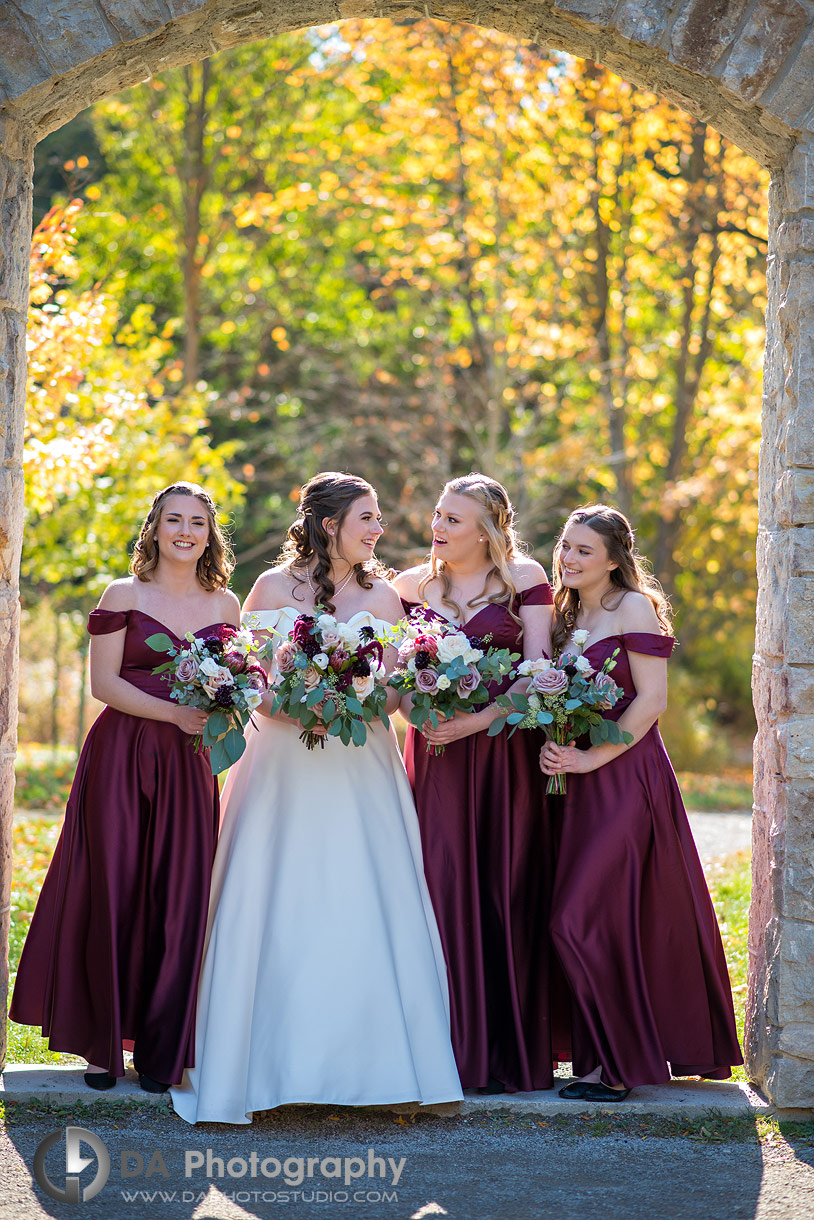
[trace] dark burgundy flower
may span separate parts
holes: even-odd
[[[578,671],[575,665],[569,663],[562,667],[564,673],[565,673],[570,677],[574,677]]]
[[[373,640],[375,637],[375,632],[373,628],[366,624],[365,626],[361,627],[359,631],[360,637],[364,640]]]
[[[369,675],[371,671],[370,665],[366,658],[360,656],[354,663],[352,667],[352,672],[354,676],[363,677]]]
[[[215,695],[215,701],[218,706],[224,708],[228,708],[232,707],[234,702],[233,697],[233,687],[223,686],[218,689]]]
[[[207,650],[214,655],[221,656],[224,654],[225,649],[223,641],[218,636],[209,636],[204,641],[204,645]]]
[[[427,668],[431,663],[432,658],[429,651],[423,649],[416,652],[414,658],[416,671]]]
[[[336,682],[337,689],[341,691],[346,691],[351,685],[353,675],[351,668],[342,673],[337,675]]]

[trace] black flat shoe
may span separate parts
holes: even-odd
[[[559,1090],[559,1096],[564,1099],[571,1100],[578,1100],[584,1097],[586,1089],[591,1088],[591,1082],[577,1080],[572,1082]]]
[[[631,1088],[613,1089],[601,1082],[585,1083],[580,1096],[584,1101],[619,1103],[625,1100],[631,1092]]]
[[[141,1089],[149,1093],[156,1094],[161,1094],[169,1091],[170,1085],[156,1080],[148,1075],[141,1073],[139,1075],[139,1081]]]
[[[106,1072],[84,1072],[84,1080],[86,1084],[93,1089],[101,1091],[113,1088],[116,1084],[117,1078]]]
[[[495,1095],[502,1094],[506,1092],[505,1084],[495,1078],[490,1076],[485,1086],[481,1086],[476,1089],[477,1093],[481,1095]]]

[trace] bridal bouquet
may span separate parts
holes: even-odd
[[[632,735],[601,714],[615,706],[624,693],[611,677],[609,672],[615,667],[618,648],[597,671],[582,653],[589,632],[579,630],[574,632],[572,640],[579,650],[578,655],[562,654],[556,662],[546,658],[522,662],[517,673],[531,679],[527,693],[499,696],[496,702],[510,711],[505,720],[511,727],[510,736],[516,729],[541,728],[549,739],[562,746],[586,733],[594,746],[607,742],[616,744],[633,742]],[[566,790],[566,775],[560,774],[549,777],[546,789],[547,794],[564,794]]]
[[[265,671],[255,658],[265,655],[266,646],[256,641],[251,631],[244,626],[239,629],[226,627],[221,635],[200,639],[188,632],[180,649],[165,632],[152,635],[145,641],[154,651],[169,654],[169,660],[151,671],[172,682],[170,698],[181,704],[200,708],[210,713],[203,733],[194,738],[196,751],[209,748],[212,774],[217,775],[237,761],[245,750],[244,730],[267,687]]]
[[[282,711],[302,725],[301,739],[309,750],[325,746],[325,736],[336,737],[345,745],[363,746],[367,737],[367,725],[377,718],[389,729],[389,718],[385,709],[387,692],[384,684],[383,647],[370,626],[356,628],[326,613],[299,615],[292,630],[274,654],[277,676],[272,686],[275,696],[272,713]],[[324,726],[325,732],[314,732],[317,725]]]
[[[415,608],[409,618],[401,620],[392,630],[393,641],[398,647],[398,663],[388,683],[401,694],[412,694],[411,723],[420,730],[428,720],[435,729],[442,718],[451,718],[458,710],[470,712],[489,701],[488,683],[497,681],[513,673],[512,665],[520,657],[506,649],[487,648],[488,638],[475,642],[452,624],[425,616],[422,608]],[[442,754],[445,747],[427,742],[429,754]]]

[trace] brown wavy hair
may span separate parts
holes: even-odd
[[[514,510],[506,490],[499,482],[477,471],[448,481],[441,492],[442,496],[448,492],[469,497],[477,503],[480,509],[478,524],[488,544],[488,556],[492,565],[487,572],[481,592],[466,603],[468,609],[481,602],[486,604],[508,600],[510,616],[522,627],[522,622],[514,612],[513,605],[517,592],[508,563],[526,550],[514,527]],[[441,584],[442,603],[452,608],[457,618],[464,621],[464,611],[450,595],[451,581],[443,560],[430,553],[429,570],[419,583],[418,590],[420,598],[429,582],[437,578]],[[490,581],[495,576],[500,587],[493,595],[486,596]]]
[[[555,656],[560,653],[575,626],[580,603],[579,592],[562,584],[560,557],[561,542],[571,525],[585,525],[602,538],[610,560],[618,565],[608,573],[612,586],[603,596],[601,603],[605,609],[615,609],[621,600],[619,595],[614,604],[606,604],[606,600],[629,591],[641,592],[649,598],[654,607],[663,635],[671,634],[671,616],[669,603],[659,583],[647,568],[647,561],[638,553],[632,528],[628,520],[618,509],[602,504],[579,507],[570,515],[561,532],[554,550],[554,617],[552,627],[552,645]]]
[[[287,567],[298,584],[304,584],[311,560],[317,559],[313,574],[316,602],[332,614],[335,609],[333,601],[335,585],[331,578],[330,536],[322,523],[327,519],[336,521],[336,541],[339,546],[342,524],[352,504],[365,495],[376,495],[375,489],[362,477],[340,472],[329,471],[317,474],[302,487],[298,509],[298,518],[290,527],[278,561]],[[373,556],[368,562],[354,564],[355,580],[362,589],[373,588],[373,577],[387,578],[389,571]]]
[[[156,535],[166,499],[172,495],[186,495],[195,497],[204,507],[209,526],[209,539],[203,554],[198,560],[196,572],[199,583],[207,591],[227,588],[235,563],[229,541],[219,523],[216,506],[206,491],[199,485],[187,482],[179,482],[168,486],[157,493],[142,525],[139,537],[135,545],[130,565],[130,572],[143,582],[148,582],[159,561],[159,553]]]

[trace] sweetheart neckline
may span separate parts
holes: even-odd
[[[243,613],[242,618],[248,619],[254,614],[270,614],[281,613],[286,610],[294,612],[296,616],[309,612],[302,608],[298,608],[287,604],[285,606],[259,610],[251,610]],[[367,610],[360,610],[355,612],[349,619],[337,619],[337,622],[348,625],[357,617],[361,615],[366,616],[379,622],[389,622],[389,620],[384,619]]]

